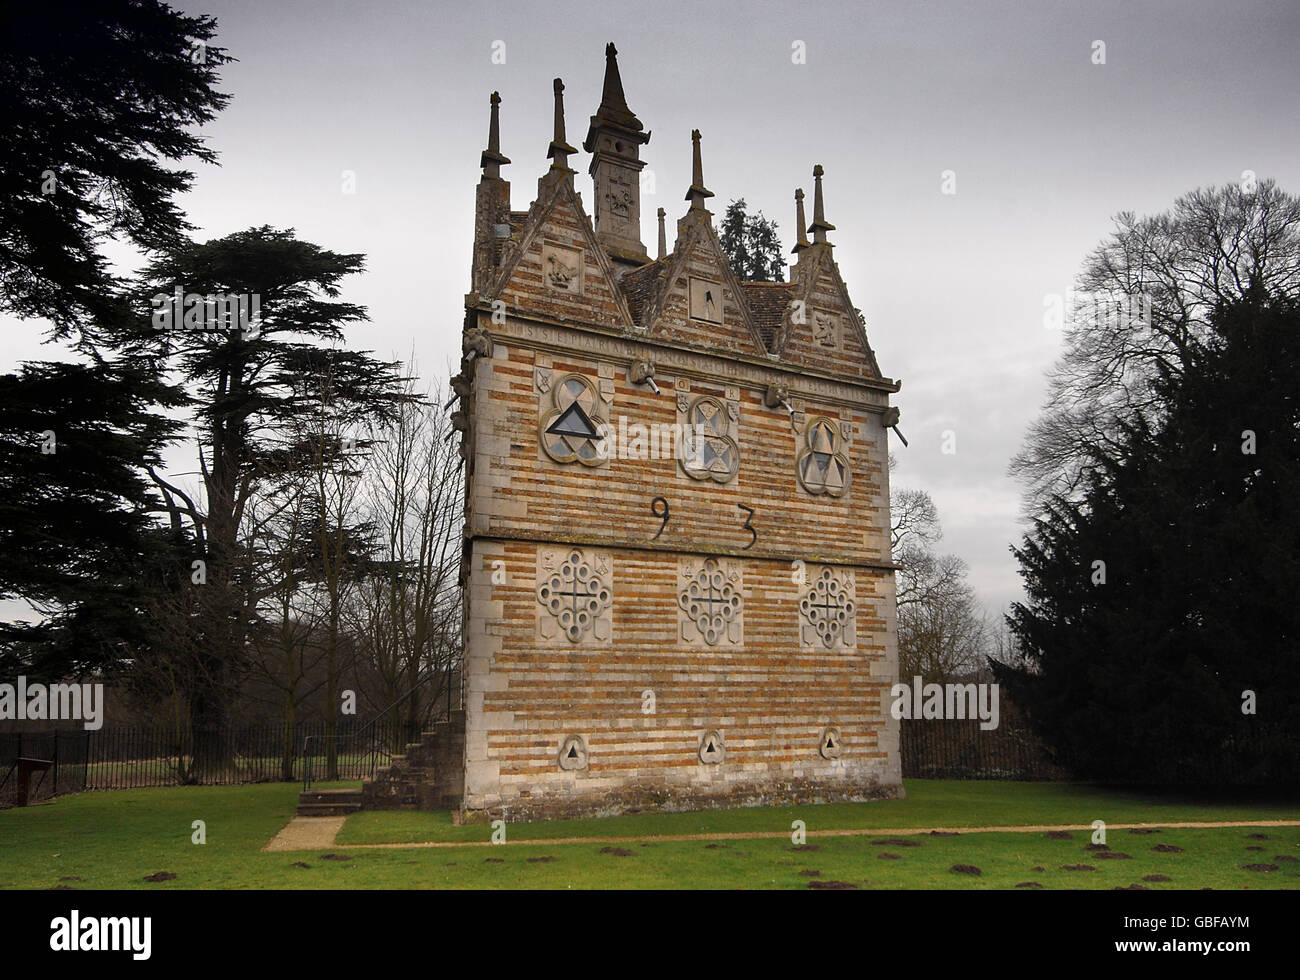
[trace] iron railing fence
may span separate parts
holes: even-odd
[[[981,730],[979,720],[902,720],[900,742],[903,778],[1056,781],[1072,779],[1114,785],[1222,787],[1295,787],[1300,780],[1293,761],[1300,757],[1300,733],[1284,733],[1262,726],[1252,731],[1234,733],[1209,744],[1170,732],[1139,732],[1131,737],[1133,752],[1150,756],[1148,765],[1135,765],[1131,757],[1108,764],[1104,759],[1090,759],[1088,765],[1075,765],[1049,751],[1045,743],[1017,713],[993,729]]]
[[[228,748],[229,764],[218,771],[194,771],[192,735],[163,727],[120,726],[91,731],[72,729],[36,733],[18,732],[0,733],[0,807],[14,804],[19,758],[49,760],[50,768],[31,777],[32,802],[58,794],[90,790],[147,788],[192,783],[220,785],[266,782],[354,781],[368,777],[421,737],[420,727],[379,717],[365,722],[346,718],[329,734],[321,722],[304,722],[288,728],[282,725],[240,726],[218,733],[218,741]],[[977,720],[901,720],[901,764],[904,778],[1053,781],[1071,778],[1067,767],[1062,767],[1023,720],[1005,717],[996,729],[982,730]],[[1142,782],[1214,786],[1294,784],[1298,776],[1286,762],[1300,754],[1292,737],[1282,746],[1275,735],[1261,735],[1258,746],[1228,745],[1222,755],[1199,753],[1194,765],[1163,767]],[[331,742],[334,748],[334,771],[329,766]],[[1258,760],[1252,766],[1242,766],[1242,758]]]
[[[16,796],[17,763],[20,758],[49,760],[53,766],[32,778],[32,802],[57,794],[87,790],[128,789],[184,784],[227,785],[266,782],[302,782],[307,775],[316,780],[332,779],[351,781],[370,777],[408,744],[419,740],[421,727],[384,718],[361,722],[350,719],[336,724],[331,734],[321,722],[300,723],[291,727],[280,725],[240,726],[201,735],[207,745],[222,745],[229,763],[218,768],[194,769],[192,734],[158,726],[119,726],[90,731],[81,729],[0,733],[0,806],[12,804]],[[329,743],[334,743],[334,771],[329,766]]]
[[[1066,772],[1055,764],[1039,738],[1026,728],[1014,725],[1000,725],[996,729],[982,730],[977,720],[902,720],[900,746],[904,778],[945,779],[1061,780],[1067,778]]]

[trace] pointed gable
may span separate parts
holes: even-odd
[[[485,299],[504,301],[507,311],[524,311],[557,320],[573,320],[618,333],[631,328],[632,319],[616,280],[616,275],[573,188],[572,173],[554,171],[539,182],[539,196],[517,234],[518,246],[511,250]]]
[[[654,296],[643,305],[640,323],[648,328],[651,336],[669,343],[702,346],[748,356],[767,356],[767,347],[750,313],[742,285],[732,271],[710,222],[708,211],[693,209],[683,221],[673,254],[650,265],[667,264],[656,276]]]
[[[803,189],[796,189],[797,241],[793,250],[799,261],[790,269],[794,286],[792,307],[785,317],[774,348],[775,353],[785,362],[843,375],[884,380],[866,336],[864,321],[852,302],[832,256],[833,245],[828,240],[828,233],[836,228],[826,220],[823,187],[824,168],[819,164],[813,167],[814,189],[814,215],[812,224],[805,229]],[[812,231],[813,240],[808,242],[807,231]]]
[[[814,244],[802,253],[797,267],[798,280],[793,286],[792,310],[786,315],[773,350],[783,361],[843,375],[880,379],[882,375],[868,341],[863,321],[853,304],[827,244]]]

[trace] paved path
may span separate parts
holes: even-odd
[[[265,852],[276,852],[310,850],[332,847],[336,836],[346,820],[346,816],[318,817],[294,816],[288,824],[266,845],[261,849]]]
[[[335,837],[346,817],[323,818],[295,817],[263,851],[309,850],[327,847],[352,850],[376,849],[447,848],[493,846],[491,840],[348,844],[335,844]],[[1091,824],[833,829],[805,831],[807,838],[860,836],[883,837],[986,833],[1040,833],[1050,831],[1093,831]],[[791,831],[769,832],[732,832],[689,834],[519,839],[507,842],[520,845],[549,847],[570,844],[617,844],[650,841],[657,842],[712,841],[791,838]],[[1106,823],[1107,832],[1134,828],[1205,829],[1240,827],[1300,827],[1300,820],[1253,820],[1249,821],[1132,823]],[[300,824],[316,824],[320,829],[301,827],[295,830]],[[326,824],[333,825],[326,836]],[[490,828],[484,826],[485,836]]]

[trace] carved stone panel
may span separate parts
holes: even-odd
[[[686,474],[696,480],[711,480],[717,483],[729,483],[736,477],[739,468],[738,409],[734,416],[727,405],[714,396],[698,395],[692,398],[689,394],[678,391],[678,422],[682,427],[682,451],[679,456],[680,465]]]
[[[624,172],[613,172],[609,175],[608,186],[605,195],[610,213],[627,221],[632,217],[633,209],[637,199],[633,193],[634,185],[628,174]]]
[[[558,756],[558,764],[560,769],[566,771],[586,770],[588,761],[588,752],[585,740],[581,735],[569,735],[562,740]]]
[[[812,416],[802,423],[802,446],[796,462],[796,474],[800,485],[810,494],[841,497],[849,492],[851,476],[850,463],[844,451],[844,437],[841,421],[823,416]]]
[[[538,604],[536,616],[537,635],[540,639],[566,645],[609,644],[612,639],[612,560],[607,553],[590,549],[574,548],[566,549],[542,548],[538,553],[536,594]]]
[[[582,251],[544,242],[542,249],[543,280],[547,287],[556,291],[580,295],[583,290],[583,260]]]
[[[611,403],[601,397],[590,380],[579,374],[567,374],[558,379],[550,378],[551,369],[535,367],[535,379],[540,392],[540,411],[538,425],[539,447],[546,456],[558,463],[577,462],[590,467],[602,466],[608,462],[607,421]]]
[[[723,296],[721,283],[691,276],[689,280],[689,314],[691,318],[713,323],[722,323]]]
[[[704,558],[683,555],[679,560],[677,596],[678,608],[679,636],[684,645],[696,647],[738,646],[743,644],[743,575],[741,562],[732,559]]]
[[[839,758],[842,753],[842,737],[838,727],[829,726],[821,732],[819,743],[819,753],[824,759],[831,760]]]
[[[708,765],[715,764],[720,764],[725,761],[725,744],[721,733],[716,730],[711,730],[704,733],[700,740],[698,753],[701,763]]]
[[[856,595],[853,571],[827,566],[809,566],[807,582],[802,591],[798,611],[801,644],[803,648],[831,651],[842,651],[856,648]]]
[[[812,316],[812,328],[814,342],[823,348],[836,348],[840,346],[840,319],[839,315],[817,311],[813,311]]]

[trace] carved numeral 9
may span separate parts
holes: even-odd
[[[651,509],[653,515],[662,519],[661,527],[651,540],[657,539],[663,532],[667,525],[669,518],[669,505],[667,501],[664,497],[660,496],[653,499]],[[657,508],[662,503],[662,512]]]

